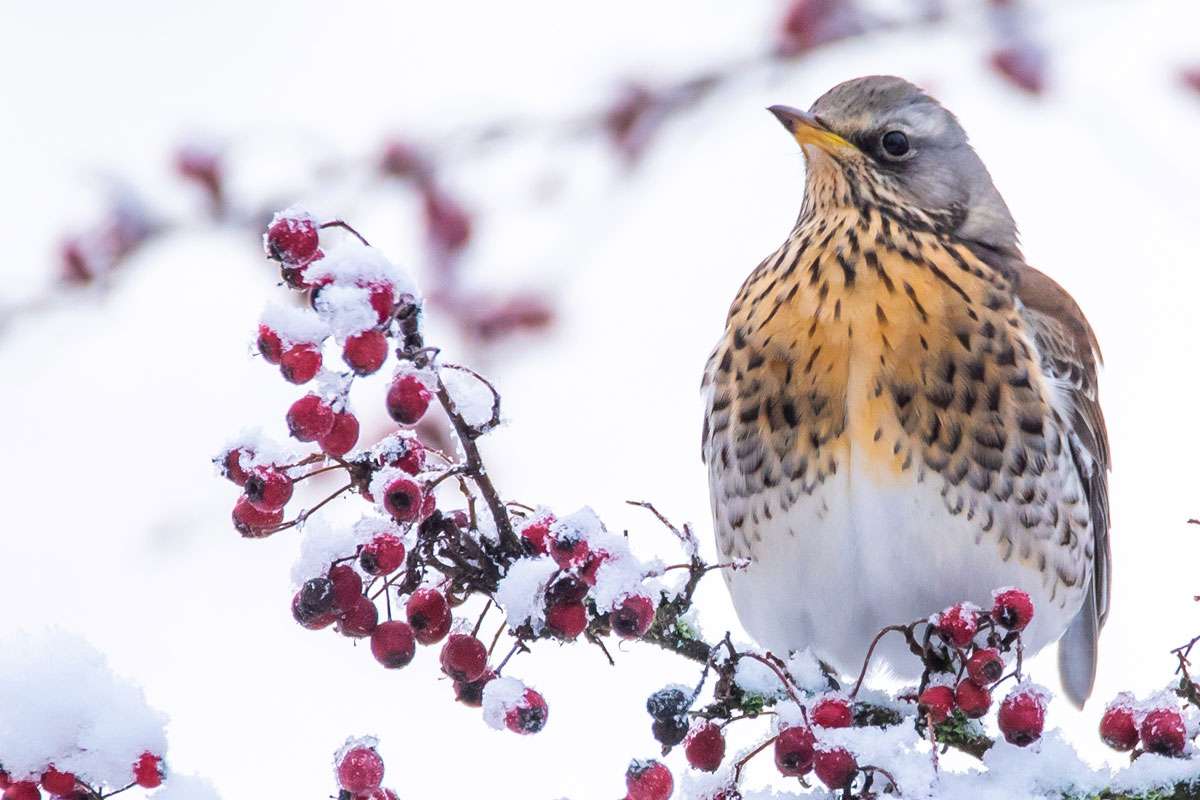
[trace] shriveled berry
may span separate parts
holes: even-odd
[[[971,642],[977,630],[976,607],[966,603],[960,603],[945,610],[937,618],[936,626],[940,634],[955,646],[960,648],[968,646]]]
[[[673,777],[669,769],[658,760],[634,760],[627,769],[626,776],[627,800],[666,800],[672,795],[674,786]]]
[[[955,703],[967,718],[976,719],[985,715],[991,706],[991,696],[989,690],[968,678],[961,681],[955,689]]]
[[[293,403],[287,413],[286,419],[291,436],[302,442],[312,442],[326,436],[332,431],[335,419],[335,415],[330,405],[317,395],[308,394]]]
[[[271,466],[259,466],[252,470],[244,485],[246,499],[257,509],[264,512],[272,512],[282,509],[291,498],[293,493],[293,480],[281,470]]]
[[[258,330],[257,349],[267,363],[274,365],[279,365],[284,347],[282,341],[278,333],[265,324],[260,324]]]
[[[414,522],[422,516],[423,506],[425,502],[425,497],[422,487],[413,479],[406,477],[396,477],[387,484],[384,490],[383,503],[385,509],[393,518],[402,523]]]
[[[951,687],[943,685],[934,685],[926,688],[920,695],[918,699],[918,708],[923,711],[930,722],[935,725],[939,724],[947,719],[955,708],[955,692]]]
[[[708,772],[714,772],[720,767],[725,753],[725,740],[720,727],[714,723],[705,721],[691,728],[684,742],[685,755],[689,765],[696,769]]]
[[[404,425],[415,425],[424,415],[428,409],[433,396],[430,390],[420,378],[411,374],[402,374],[393,381],[388,390],[386,397],[386,404],[389,415],[397,422]]]
[[[319,630],[327,627],[336,621],[337,616],[332,610],[321,612],[316,612],[305,606],[303,602],[303,590],[294,595],[291,606],[293,618],[303,627],[310,630]]]
[[[323,614],[335,611],[335,598],[333,581],[325,577],[318,577],[306,581],[302,586],[298,594],[300,602],[307,611],[316,614]]]
[[[1003,676],[1004,664],[1001,655],[995,648],[977,648],[968,659],[966,666],[968,676],[976,683],[982,686],[988,686],[999,680]]]
[[[487,683],[496,677],[495,673],[489,669],[479,678],[471,682],[459,681],[454,681],[454,690],[457,701],[469,707],[480,707],[482,703],[483,690]]]
[[[237,485],[243,487],[250,473],[242,467],[242,457],[245,456],[249,460],[254,454],[248,450],[240,447],[229,450],[220,457],[218,461],[222,475]]]
[[[232,513],[232,517],[235,528],[245,538],[262,538],[269,535],[274,527],[280,524],[284,518],[282,509],[266,512],[262,511],[251,504],[247,497],[243,496],[238,499]]]
[[[339,614],[344,613],[354,606],[363,593],[363,584],[361,576],[351,567],[345,564],[334,565],[329,571],[328,578],[333,588],[333,608]]]
[[[405,548],[401,539],[391,533],[380,533],[364,546],[360,554],[359,562],[364,572],[370,575],[378,576],[387,575],[395,571],[404,563],[405,553]]]
[[[357,746],[344,753],[336,766],[337,779],[341,788],[353,794],[366,794],[380,787],[385,769],[383,760],[373,748],[364,746]]]
[[[390,669],[406,667],[412,660],[415,654],[415,642],[413,630],[406,622],[391,620],[379,624],[371,634],[371,650],[374,657],[385,667]]]
[[[284,378],[288,381],[295,384],[303,384],[313,379],[322,366],[322,356],[320,350],[313,344],[298,344],[284,349],[279,361],[280,370]]]
[[[831,790],[843,789],[851,783],[858,771],[858,765],[855,758],[848,750],[839,747],[816,749],[813,761],[813,769],[817,777]]]
[[[652,723],[651,730],[653,738],[665,747],[670,748],[679,744],[685,740],[689,730],[689,722],[686,716],[676,717],[656,720]]]
[[[505,725],[510,731],[524,735],[538,733],[544,728],[548,719],[548,706],[543,696],[535,690],[526,688],[520,699],[505,712]]]
[[[1045,707],[1043,698],[1040,692],[1019,686],[1005,698],[1001,704],[997,719],[1000,730],[1009,743],[1023,747],[1028,745],[1040,738],[1044,727]]]
[[[792,726],[782,730],[775,739],[774,748],[774,757],[777,768],[781,774],[791,777],[802,777],[812,770],[815,751],[816,740],[811,730],[805,726]]]
[[[622,639],[638,639],[646,633],[654,622],[656,607],[654,601],[645,595],[636,594],[625,597],[611,615],[611,624],[613,629]]]
[[[2,800],[40,800],[41,796],[36,783],[31,781],[21,781],[13,783],[4,790]]]
[[[58,797],[64,797],[72,795],[76,787],[77,779],[73,773],[57,771],[52,765],[42,775],[40,781],[42,788],[47,792]]]
[[[361,638],[369,636],[375,631],[378,625],[378,610],[373,601],[363,595],[359,595],[352,605],[341,614],[337,621],[337,629],[342,635],[353,638]]]
[[[376,330],[369,330],[346,339],[343,350],[343,360],[357,375],[368,375],[377,372],[385,361],[388,353],[388,340],[383,332]]]
[[[994,596],[994,603],[991,615],[994,621],[1002,627],[1012,631],[1021,631],[1025,629],[1032,619],[1034,614],[1034,607],[1029,595],[1024,591],[1014,588],[997,592]]]
[[[1187,740],[1186,728],[1183,717],[1177,708],[1161,707],[1152,709],[1143,717],[1139,728],[1139,732],[1143,747],[1148,752],[1166,756],[1177,756],[1183,753]]]
[[[655,692],[647,698],[646,708],[651,717],[657,720],[669,719],[685,715],[690,705],[690,698],[683,690],[675,687],[668,687]]]
[[[1109,747],[1121,752],[1132,750],[1139,742],[1139,733],[1132,706],[1132,697],[1123,693],[1110,703],[1100,721],[1099,730],[1101,738]]]
[[[352,450],[357,443],[360,432],[360,424],[355,415],[347,411],[334,413],[334,421],[330,432],[317,440],[320,448],[329,456],[340,457]]]
[[[569,603],[577,603],[583,601],[588,592],[588,586],[579,578],[570,574],[565,574],[554,581],[548,588],[546,592],[546,597],[548,604]]]
[[[268,256],[289,265],[304,264],[316,254],[319,241],[317,226],[312,219],[305,216],[291,216],[277,215],[269,226],[264,239],[264,248]]]
[[[413,628],[416,640],[423,645],[431,645],[441,640],[449,631],[452,621],[451,611],[444,595],[436,589],[424,588],[413,592],[406,604],[406,614],[409,624]]]
[[[520,528],[519,533],[528,551],[533,554],[545,554],[547,550],[547,538],[551,526],[555,520],[551,514],[533,520],[526,523]]]
[[[156,788],[163,782],[165,771],[161,757],[149,752],[144,752],[133,765],[133,778],[135,783],[142,788]]]
[[[441,652],[440,659],[443,672],[455,680],[467,682],[475,681],[482,676],[487,668],[487,647],[477,638],[468,634],[454,633],[449,636]]]
[[[847,728],[853,725],[854,717],[851,704],[846,698],[838,696],[828,696],[817,701],[809,711],[809,719],[812,725],[827,728]]]
[[[550,631],[564,639],[574,639],[585,630],[587,623],[587,613],[585,605],[579,601],[574,603],[558,603],[550,605],[546,611],[546,624]]]

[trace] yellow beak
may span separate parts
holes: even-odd
[[[783,105],[775,105],[768,108],[801,145],[810,144],[829,152],[855,147],[849,141],[829,130],[814,114]]]

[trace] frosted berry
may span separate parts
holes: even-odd
[[[291,436],[302,442],[313,442],[327,435],[332,431],[335,419],[335,415],[329,404],[315,394],[308,394],[293,403],[287,413],[287,423]]]
[[[622,600],[620,604],[611,614],[611,624],[613,629],[621,638],[628,639],[640,638],[648,631],[654,621],[656,609],[654,601],[645,595],[636,594],[628,596]]]
[[[528,522],[520,528],[519,533],[528,551],[533,554],[544,554],[548,552],[547,538],[549,534],[550,527],[556,519],[552,516],[544,516]]]
[[[668,768],[657,760],[634,760],[627,769],[626,776],[627,800],[666,800],[672,795],[674,786],[673,777]]]
[[[854,756],[844,748],[836,747],[827,749],[820,749],[815,752],[813,763],[813,770],[818,778],[831,790],[843,789],[851,783],[858,771],[858,765]]]
[[[512,732],[524,735],[538,733],[544,728],[548,719],[548,706],[542,695],[535,690],[526,688],[520,699],[505,712],[505,726]]]
[[[1114,702],[1110,703],[1100,721],[1099,730],[1101,738],[1107,745],[1115,750],[1123,752],[1131,750],[1136,746],[1139,740],[1139,732],[1134,716],[1132,705],[1132,698],[1127,695],[1118,696]]]
[[[781,774],[791,777],[801,777],[809,773],[813,767],[815,738],[811,730],[804,726],[794,726],[783,729],[774,740],[774,757],[777,768]]]
[[[142,788],[156,788],[163,782],[164,774],[164,768],[161,758],[149,752],[144,752],[133,765],[133,778],[135,783]]]
[[[238,499],[232,513],[232,518],[236,530],[247,538],[262,538],[271,534],[273,528],[281,523],[283,519],[283,509],[269,512],[264,512],[253,506],[247,497],[243,496]]]
[[[397,468],[412,475],[417,475],[425,469],[426,449],[423,443],[413,435],[401,436],[397,435],[388,440],[388,449],[378,457],[378,462],[383,466],[388,466]]]
[[[347,611],[357,603],[358,598],[362,596],[363,590],[363,584],[361,576],[351,567],[345,564],[339,564],[329,569],[328,578],[332,586],[333,604],[334,610],[339,614]]]
[[[364,794],[372,792],[381,785],[385,769],[383,760],[373,748],[364,746],[357,746],[344,753],[336,766],[337,779],[341,788],[353,794]]]
[[[405,549],[403,542],[395,535],[387,533],[380,533],[375,536],[372,541],[364,546],[360,554],[359,563],[365,573],[376,576],[387,575],[395,571],[404,563]]]
[[[567,603],[575,603],[582,602],[588,593],[588,585],[578,577],[567,573],[554,581],[548,588],[546,592],[546,597],[548,604]]]
[[[40,800],[41,796],[36,783],[31,781],[19,781],[11,784],[4,792],[2,796],[3,800]]]
[[[283,350],[283,344],[279,334],[265,324],[260,324],[258,329],[257,348],[259,352],[268,363],[275,365],[279,365]]]
[[[384,508],[393,518],[402,523],[409,523],[418,520],[422,515],[425,498],[424,493],[420,485],[411,478],[403,477],[397,477],[390,481],[384,489],[383,502]]]
[[[347,338],[343,350],[343,360],[355,373],[361,376],[372,374],[379,370],[387,358],[388,350],[388,340],[383,332],[376,330],[368,330],[357,335]]]
[[[570,569],[584,564],[590,552],[588,542],[579,534],[573,531],[561,531],[551,536],[548,540],[548,552],[557,564],[563,569]]]
[[[76,787],[76,777],[73,773],[57,771],[52,765],[42,775],[40,781],[42,788],[47,792],[58,797],[66,797],[72,795]]]
[[[357,443],[360,432],[360,424],[356,417],[348,411],[334,413],[333,425],[329,433],[317,439],[318,444],[324,453],[331,456],[340,457],[352,450]]]
[[[368,285],[369,293],[369,303],[376,312],[379,324],[385,323],[391,318],[395,305],[394,287],[390,284],[382,282],[374,282]]]
[[[313,379],[322,366],[322,356],[320,350],[313,344],[299,344],[284,349],[279,360],[280,371],[286,380],[295,384],[303,384]]]
[[[259,466],[252,470],[244,485],[246,499],[257,509],[264,512],[272,512],[282,509],[291,498],[293,493],[293,481],[282,471],[272,466]]]
[[[1018,686],[1005,699],[1001,704],[997,719],[1000,730],[1009,743],[1022,747],[1027,746],[1041,737],[1044,726],[1045,708],[1042,696],[1039,692]]]
[[[331,610],[323,612],[317,612],[306,606],[303,601],[303,590],[293,597],[291,608],[294,620],[303,627],[310,630],[319,630],[327,627],[336,621],[337,615]]]
[[[333,581],[325,577],[317,577],[305,582],[298,593],[299,600],[306,610],[316,614],[323,614],[335,611],[335,598]]]
[[[843,697],[834,696],[823,698],[815,703],[809,711],[809,720],[813,725],[826,728],[843,728],[852,727],[854,720],[853,710],[849,701]]]
[[[241,466],[241,460],[243,456],[250,458],[253,454],[245,448],[235,448],[226,452],[218,461],[222,475],[238,486],[244,486],[249,473]]]
[[[994,598],[994,603],[991,615],[994,621],[999,625],[1011,631],[1021,631],[1025,629],[1032,619],[1034,614],[1034,607],[1028,594],[1020,589],[1009,589],[995,593]]]
[[[1177,708],[1161,707],[1150,710],[1143,718],[1139,727],[1139,732],[1143,747],[1148,752],[1166,756],[1177,756],[1183,753],[1187,740],[1186,729],[1183,717]]]
[[[268,228],[264,240],[264,247],[268,256],[287,265],[296,265],[306,263],[316,254],[319,241],[317,226],[310,218],[298,216],[292,217],[278,215]]]
[[[684,742],[684,749],[686,758],[690,766],[696,769],[708,772],[714,772],[719,768],[723,760],[725,752],[725,740],[720,727],[714,723],[705,721],[697,725],[690,730]]]
[[[971,642],[977,630],[976,608],[969,604],[958,604],[945,610],[938,616],[936,626],[940,634],[955,646],[960,648],[968,646]]]
[[[961,681],[955,689],[955,703],[966,717],[973,719],[977,719],[985,715],[991,706],[991,696],[988,690],[969,678]]]
[[[1003,676],[1004,663],[998,650],[994,648],[980,648],[975,650],[967,660],[966,668],[969,678],[981,686],[988,686],[999,680]]]
[[[577,637],[587,628],[587,611],[583,603],[579,602],[572,603],[558,603],[550,605],[546,611],[546,624],[550,631],[564,639],[573,639]]]
[[[449,631],[452,621],[452,616],[445,596],[435,589],[425,588],[414,591],[406,603],[406,614],[409,625],[413,628],[416,640],[423,645],[431,645],[441,640]]]
[[[337,621],[337,629],[342,635],[353,638],[361,638],[369,636],[375,631],[378,625],[378,610],[373,601],[363,595],[359,595],[352,605],[343,612]]]
[[[370,645],[373,656],[385,667],[390,669],[406,667],[412,660],[415,654],[415,642],[413,630],[406,622],[391,620],[379,624],[372,632]]]
[[[918,707],[923,711],[930,722],[935,725],[939,724],[947,719],[955,708],[955,692],[949,686],[941,685],[934,685],[926,688],[920,695],[918,699]]]
[[[454,681],[455,700],[469,707],[481,707],[483,691],[486,684],[496,677],[495,673],[489,669],[479,678],[474,681]]]
[[[657,720],[652,723],[651,730],[654,739],[667,748],[672,748],[684,741],[689,731],[689,722],[687,716],[680,716],[666,719]]]
[[[454,633],[449,636],[441,652],[440,659],[443,672],[455,680],[469,682],[476,680],[483,675],[487,667],[487,651],[485,645],[477,638],[468,634]]]
[[[386,397],[386,404],[389,415],[397,422],[404,425],[414,425],[421,420],[428,409],[433,396],[430,390],[420,378],[411,374],[402,374],[395,379],[389,387]]]
[[[611,558],[610,554],[602,550],[590,552],[587,556],[582,567],[579,571],[580,576],[588,586],[592,586],[596,585],[598,569]]]
[[[647,698],[646,708],[651,717],[657,720],[669,719],[685,715],[690,705],[690,698],[683,690],[673,687],[668,687],[655,692]]]

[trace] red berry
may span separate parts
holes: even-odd
[[[994,621],[999,625],[1009,630],[1016,631],[1021,631],[1025,629],[1032,619],[1034,614],[1034,607],[1028,594],[1020,589],[1007,589],[994,594],[994,603],[991,615]]]
[[[322,451],[331,456],[340,457],[351,451],[359,439],[360,427],[359,422],[353,414],[347,411],[335,412],[333,425],[329,433],[317,440]]]
[[[273,512],[282,509],[291,498],[293,493],[293,482],[283,471],[271,466],[259,466],[252,470],[244,485],[246,498],[257,509],[264,512]]]
[[[460,633],[454,633],[449,636],[441,652],[440,659],[443,672],[455,680],[471,683],[481,677],[487,668],[487,650],[482,641],[472,635]]]
[[[142,788],[157,788],[163,781],[165,772],[161,757],[145,751],[133,765],[133,778],[135,783]]]
[[[809,711],[809,720],[813,725],[826,728],[846,728],[853,726],[854,718],[852,707],[849,701],[843,697],[831,696],[820,699]]]
[[[955,707],[955,693],[949,686],[941,685],[934,685],[926,688],[920,695],[918,699],[918,706],[925,714],[931,723],[935,725],[939,724],[947,719]]]
[[[339,614],[344,613],[354,606],[363,593],[363,584],[361,576],[351,567],[345,564],[339,564],[329,569],[328,578],[332,585],[332,607]]]
[[[363,595],[359,595],[352,605],[344,611],[337,621],[337,631],[343,635],[353,638],[361,638],[372,635],[378,625],[378,610],[373,601]]]
[[[505,717],[505,725],[510,731],[524,735],[538,733],[544,728],[548,719],[548,706],[542,695],[535,690],[526,688],[520,700],[507,710]]]
[[[411,478],[405,477],[396,477],[388,483],[384,490],[383,503],[384,507],[398,522],[405,523],[414,522],[422,516],[424,504],[426,500],[421,486]]]
[[[254,454],[242,446],[228,451],[219,459],[220,468],[223,475],[238,486],[244,486],[249,473],[241,466],[241,459],[244,455],[248,461]]]
[[[53,795],[60,797],[66,797],[72,795],[76,786],[76,776],[72,773],[59,771],[51,765],[42,775],[40,781],[43,789]]]
[[[268,256],[285,264],[294,265],[306,263],[316,254],[319,241],[318,229],[313,221],[305,216],[291,216],[277,215],[269,226],[264,239],[264,247]]]
[[[262,538],[273,533],[272,529],[283,521],[283,509],[267,512],[262,511],[252,505],[247,497],[243,496],[238,499],[232,513],[232,517],[235,529],[246,538]]]
[[[417,641],[424,645],[431,645],[441,640],[449,631],[452,620],[450,609],[445,597],[441,592],[430,588],[423,588],[413,592],[406,604],[406,613],[409,624],[414,630]]]
[[[394,289],[390,283],[374,282],[369,285],[369,303],[377,314],[379,323],[385,323],[391,318],[395,304]]]
[[[330,405],[315,394],[308,394],[293,403],[287,413],[287,425],[292,436],[302,442],[312,442],[329,435],[333,428],[335,415]]]
[[[720,727],[712,722],[703,722],[691,728],[684,742],[685,756],[690,766],[696,769],[708,772],[715,772],[720,766],[725,754],[725,741]]]
[[[1017,686],[1005,699],[1001,704],[997,719],[1001,731],[1008,742],[1018,746],[1024,747],[1039,739],[1043,732],[1045,711],[1044,701],[1040,692],[1024,687]]]
[[[371,650],[376,660],[388,669],[402,668],[411,662],[415,654],[415,642],[413,630],[406,622],[391,620],[379,624],[371,634]]]
[[[596,584],[598,569],[611,558],[610,554],[602,549],[588,554],[579,575],[588,586],[593,586]]]
[[[469,707],[481,707],[483,691],[487,683],[496,677],[495,673],[489,669],[479,678],[472,682],[454,681],[454,688],[456,700]]]
[[[858,765],[853,755],[843,748],[836,747],[827,749],[819,749],[814,753],[813,768],[816,775],[826,786],[832,790],[842,789],[849,785],[853,780],[858,771]]]
[[[558,603],[550,605],[546,612],[546,626],[555,634],[564,639],[574,639],[586,629],[587,623],[587,610],[582,602],[574,603]]]
[[[989,691],[972,680],[968,678],[960,682],[955,691],[955,703],[967,718],[976,719],[985,715],[991,706],[991,697]]]
[[[342,755],[336,769],[338,782],[341,788],[353,794],[364,794],[372,792],[379,787],[382,781],[385,769],[383,760],[372,747],[356,746]]]
[[[393,381],[388,390],[386,397],[386,404],[389,415],[397,422],[404,425],[415,425],[425,415],[433,396],[430,390],[420,378],[411,374],[402,374]]]
[[[999,680],[1003,676],[1004,663],[998,650],[994,648],[978,648],[972,654],[967,661],[966,667],[968,675],[973,681],[981,686],[988,686]]]
[[[405,548],[402,541],[393,534],[383,533],[376,535],[371,542],[364,546],[360,554],[360,565],[367,574],[376,576],[387,575],[393,572],[403,564],[405,556]]]
[[[627,596],[611,614],[611,622],[613,630],[623,639],[634,639],[639,638],[647,632],[655,620],[656,607],[654,601],[645,595],[636,594]]]
[[[432,186],[427,184],[423,189],[423,196],[426,226],[430,239],[440,248],[446,251],[455,251],[466,245],[471,233],[471,221],[465,210],[456,202]]]
[[[783,729],[775,739],[774,748],[775,765],[781,774],[792,777],[801,777],[810,772],[813,766],[815,738],[811,730],[804,726],[794,726]]]
[[[320,351],[314,344],[300,344],[285,348],[279,360],[280,371],[286,380],[295,384],[303,384],[313,379],[322,365],[322,356]]]
[[[633,760],[626,773],[627,800],[666,800],[672,795],[674,786],[672,774],[666,766],[657,760]]]
[[[394,435],[388,439],[386,449],[381,452],[377,449],[379,465],[394,467],[413,475],[417,475],[425,469],[426,449],[423,443],[413,435]]]
[[[971,604],[961,603],[944,610],[937,618],[936,627],[943,637],[955,646],[960,648],[968,646],[971,642],[977,630],[976,608]]]
[[[1108,706],[1100,722],[1099,731],[1101,738],[1109,747],[1122,752],[1132,750],[1137,744],[1139,740],[1139,734],[1132,707],[1132,699],[1129,695],[1125,694],[1119,696]]]
[[[1142,719],[1139,729],[1139,733],[1144,749],[1148,752],[1166,756],[1179,756],[1183,751],[1187,742],[1186,728],[1183,717],[1177,708],[1161,707],[1149,711]]]
[[[7,789],[12,785],[12,781],[10,775],[2,769],[0,769],[0,789]]]
[[[260,324],[258,330],[257,349],[267,363],[279,365],[283,349],[282,341],[278,333],[265,324]]]
[[[5,791],[2,796],[3,800],[40,800],[41,796],[36,783],[31,781],[22,781],[11,784]]]
[[[573,531],[563,531],[552,535],[548,541],[548,550],[550,555],[562,569],[570,569],[584,564],[587,560],[590,550],[588,543],[582,536]]]
[[[317,630],[325,628],[334,623],[337,618],[336,613],[331,610],[323,612],[317,612],[306,606],[303,601],[303,590],[294,595],[291,608],[293,617],[302,627],[311,630]]]
[[[388,353],[388,341],[386,335],[378,330],[369,330],[346,339],[343,351],[343,360],[357,375],[368,375],[378,371],[385,361]]]
[[[528,522],[520,529],[519,534],[524,541],[527,549],[534,554],[547,554],[547,538],[549,534],[550,526],[554,523],[555,519],[551,514]]]

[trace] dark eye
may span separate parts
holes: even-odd
[[[880,140],[881,147],[885,154],[893,158],[900,158],[908,154],[910,147],[907,135],[899,130],[892,130],[885,133]]]

